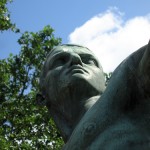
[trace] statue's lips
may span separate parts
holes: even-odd
[[[67,73],[83,73],[81,74],[85,73],[88,73],[87,70],[86,70],[80,65],[74,65],[72,66],[68,69]]]

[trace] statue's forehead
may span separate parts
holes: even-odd
[[[53,49],[48,55],[45,64],[46,62],[46,67],[54,56],[55,57],[58,53],[59,55],[59,56],[64,53],[76,53],[83,56],[83,54],[85,58],[87,54],[87,58],[88,58],[92,56],[92,58],[96,58],[94,59],[96,60],[99,67],[99,68],[103,69],[102,68],[99,62],[99,61],[95,55],[92,51],[85,47],[79,46],[67,46],[69,45],[65,46],[64,45],[62,46],[58,46]]]
[[[51,56],[57,53],[63,52],[61,53],[65,52],[74,53],[83,54],[87,54],[94,55],[94,53],[85,47],[75,46],[58,46],[52,51]]]

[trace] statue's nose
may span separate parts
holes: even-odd
[[[78,64],[82,66],[83,66],[83,63],[80,56],[77,54],[71,54],[70,58],[71,56],[70,61],[71,65],[78,65]]]

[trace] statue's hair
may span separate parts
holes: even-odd
[[[81,45],[73,44],[62,44],[57,46],[56,46],[50,51],[46,57],[43,67],[41,71],[40,80],[40,90],[42,95],[45,96],[46,92],[45,94],[45,86],[44,88],[45,82],[45,78],[47,70],[44,68],[46,68],[46,64],[48,59],[53,52],[53,50],[54,52],[56,48],[59,47],[76,47],[85,48],[90,51],[92,52],[90,49]],[[102,67],[98,61],[98,67],[102,70],[103,70]]]

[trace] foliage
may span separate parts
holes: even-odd
[[[106,80],[105,85],[107,86],[112,75],[112,72],[108,73],[104,73],[105,77],[105,82]]]
[[[10,19],[10,12],[8,11],[7,4],[12,2],[12,0],[1,0],[0,3],[0,31],[2,31],[10,29],[13,31],[17,32],[20,30],[16,29],[15,24],[12,23]]]
[[[0,60],[0,81],[1,79],[0,88],[0,137],[1,149],[18,149],[59,149],[63,143],[60,135],[55,126],[53,121],[48,114],[46,107],[37,106],[35,98],[38,90],[38,78],[39,78],[42,65],[47,54],[54,46],[60,44],[61,40],[60,38],[55,38],[53,33],[54,31],[50,26],[46,26],[43,30],[35,33],[31,32],[26,32],[19,38],[18,42],[21,46],[21,50],[19,54],[15,56],[11,54],[7,59]]]

